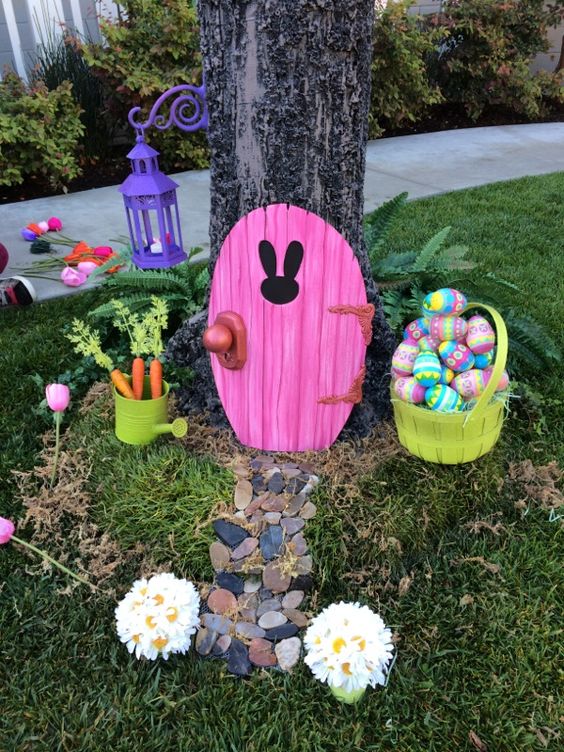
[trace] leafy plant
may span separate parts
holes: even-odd
[[[84,132],[84,127],[80,120],[80,108],[73,98],[70,82],[64,82],[51,92],[41,80],[29,85],[9,70],[0,82],[0,184],[9,186],[21,184],[27,179],[46,179],[54,187],[62,186],[81,172],[76,157],[78,144]]]
[[[206,261],[192,262],[193,257],[201,252],[201,248],[194,248],[190,250],[188,262],[167,269],[143,270],[135,269],[119,272],[106,278],[104,284],[114,294],[120,295],[120,301],[133,312],[147,310],[151,305],[151,295],[157,295],[166,303],[169,311],[179,313],[183,318],[191,315],[202,308],[209,283],[209,275]],[[99,319],[111,319],[114,313],[113,303],[107,302],[91,311],[89,315]]]
[[[421,22],[420,17],[409,12],[415,0],[400,0],[388,4],[376,15],[372,62],[372,83],[369,119],[369,131],[371,139],[378,137],[388,129],[402,127],[418,121],[431,106],[443,102],[443,97],[437,84],[430,81],[427,65],[428,58],[433,52],[442,34],[439,30]]]
[[[495,306],[503,316],[508,330],[511,362],[536,371],[561,363],[560,349],[543,327],[530,317],[517,313],[514,307],[516,294],[520,292],[517,286],[467,258],[469,247],[458,245],[445,245],[452,227],[442,228],[419,250],[381,256],[393,224],[406,202],[407,194],[403,193],[386,202],[369,217],[365,224],[365,238],[375,280],[380,289],[385,314],[392,328],[399,333],[409,321],[420,316],[423,299],[429,292],[442,287],[453,287],[462,291],[470,299]]]
[[[122,11],[117,19],[99,19],[103,42],[83,45],[83,56],[103,85],[105,106],[112,116],[126,125],[128,111],[135,106],[140,106],[144,118],[159,95],[170,87],[185,83],[200,84],[202,79],[201,58],[199,47],[199,27],[196,10],[188,0],[123,0],[120,4]],[[146,136],[161,153],[161,162],[165,171],[206,167],[208,160],[207,140],[203,132],[197,132],[188,136],[176,127],[162,132],[152,129]]]
[[[544,71],[532,73],[530,66],[536,54],[548,50],[547,29],[561,22],[564,16],[562,3],[547,3],[542,0],[475,0],[468,2],[445,0],[440,13],[429,18],[430,28],[442,30],[442,41],[435,63],[435,77],[445,98],[450,102],[460,103],[472,119],[476,120],[487,106],[501,106],[531,118],[537,117],[547,110],[550,102],[563,102],[564,98],[561,88],[561,74]]]

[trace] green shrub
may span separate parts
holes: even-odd
[[[430,106],[442,102],[442,96],[437,86],[430,83],[426,63],[441,35],[439,31],[421,23],[419,17],[407,13],[415,0],[401,0],[387,6],[377,18],[374,31],[374,44],[372,62],[372,90],[369,120],[370,138],[379,137],[388,127],[396,128],[417,122]]]
[[[430,28],[441,28],[443,37],[436,62],[436,77],[445,98],[450,102],[461,104],[472,119],[476,120],[487,106],[499,106],[530,118],[544,114],[551,101],[564,101],[558,75],[543,70],[533,75],[529,68],[535,55],[548,49],[547,29],[560,22],[564,14],[561,2],[558,7],[540,0],[475,0],[468,2],[445,0],[442,11],[429,19]]]
[[[39,81],[31,86],[26,85],[16,74],[8,72],[0,83],[0,184],[9,186],[23,183],[25,179],[48,179],[53,188],[63,184],[80,174],[80,169],[77,160],[77,148],[84,129],[80,119],[80,106],[73,100],[70,82],[65,82],[50,92],[44,83]]]
[[[193,5],[187,0],[125,0],[120,4],[123,11],[122,17],[112,21],[101,19],[100,26],[105,42],[84,45],[83,55],[95,74],[103,81],[107,108],[114,117],[126,124],[128,111],[135,106],[140,106],[145,117],[160,94],[170,87],[184,83],[200,84],[202,79],[198,19]],[[204,132],[189,134],[173,127],[167,131],[159,132],[153,127],[148,133],[148,139],[161,153],[161,163],[165,171],[206,167],[208,159],[207,142]]]

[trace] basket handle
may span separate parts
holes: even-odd
[[[478,399],[473,409],[468,413],[467,422],[479,418],[484,412],[488,405],[490,400],[494,393],[499,382],[506,364],[508,349],[508,341],[507,330],[503,319],[496,309],[483,303],[470,302],[466,307],[464,313],[470,309],[481,308],[487,311],[492,317],[496,331],[496,356],[491,377],[484,391]]]

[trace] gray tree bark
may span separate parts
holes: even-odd
[[[209,139],[211,159],[210,271],[211,275],[222,243],[239,218],[256,207],[284,201],[314,212],[333,225],[347,239],[359,261],[366,284],[368,300],[376,306],[373,341],[368,350],[363,403],[354,410],[345,430],[356,435],[365,435],[389,410],[387,373],[394,344],[392,334],[385,321],[363,240],[363,192],[370,92],[374,1],[368,0],[199,0],[201,39],[209,112]],[[202,316],[185,324],[170,342],[169,354],[177,363],[194,368],[197,378],[182,403],[185,410],[208,410],[215,423],[224,419],[214,387],[207,355],[198,342],[206,319]]]

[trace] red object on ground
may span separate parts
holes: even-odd
[[[9,255],[7,250],[5,246],[0,243],[0,274],[3,272],[7,265],[9,260]]]

